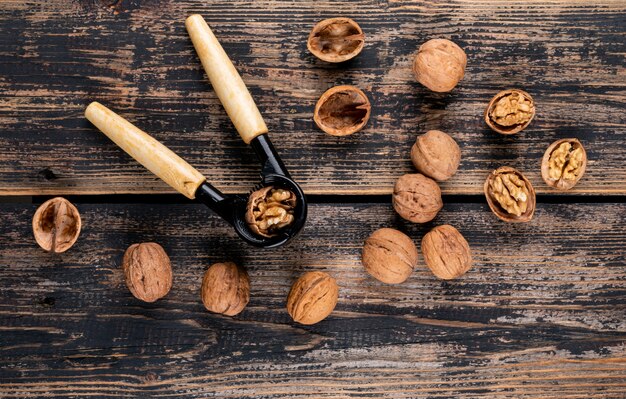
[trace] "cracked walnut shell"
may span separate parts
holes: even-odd
[[[484,184],[484,192],[489,206],[492,211],[497,217],[506,222],[527,222],[531,220],[535,211],[536,201],[535,191],[531,183],[522,173],[515,169],[510,167],[500,167],[489,175]]]
[[[491,129],[501,134],[508,135],[514,134],[519,132],[527,127],[535,116],[535,107],[533,99],[527,92],[516,89],[509,89],[500,92],[493,97],[485,111],[484,117],[487,124]]]
[[[338,296],[338,287],[334,278],[323,272],[315,271],[305,273],[293,284],[287,298],[287,310],[293,320],[299,323],[307,325],[315,324],[324,319],[331,314],[337,304]]]
[[[206,309],[212,312],[222,314],[228,316],[234,316],[243,311],[249,301],[250,295],[250,285],[248,273],[241,267],[232,262],[226,262],[213,264],[206,272],[203,279],[201,290],[201,299]]]
[[[351,18],[332,18],[321,21],[314,26],[308,38],[307,47],[312,54],[324,61],[335,63],[346,61],[353,58],[359,54],[363,48],[365,39],[363,31],[357,23]]]
[[[170,290],[172,286],[172,272],[170,259],[164,249],[157,243],[149,242],[131,245],[125,252],[122,263],[122,267],[125,275],[126,283],[131,293],[138,299],[147,302],[153,302],[165,296]]]
[[[446,280],[456,279],[466,273],[471,268],[472,262],[471,253],[469,245],[461,233],[455,227],[448,225],[442,225],[434,228],[423,237],[421,247],[422,252],[426,263],[428,267],[436,277]]]
[[[418,252],[416,247],[411,238],[405,234],[397,230],[389,228],[381,228],[373,233],[366,239],[362,252],[362,262],[365,269],[371,276],[382,282],[390,284],[397,284],[406,281],[416,267],[418,260]]]
[[[457,172],[461,157],[461,152],[459,147],[455,140],[446,133],[436,130],[431,130],[417,138],[411,150],[411,158],[414,165],[419,172],[438,181],[444,181],[449,179]]]
[[[250,195],[245,216],[246,222],[252,231],[260,236],[271,237],[277,235],[280,230],[292,224],[294,220],[294,210],[296,206],[296,197],[294,193],[289,190],[268,186],[254,192]]]
[[[37,243],[45,250],[50,252],[59,253],[65,252],[74,245],[78,238],[81,230],[81,217],[76,207],[66,199],[61,197],[56,197],[45,202],[36,210],[32,222],[33,233]]]
[[[328,90],[321,96],[316,105],[314,112],[314,121],[319,128],[328,134],[334,136],[347,136],[359,131],[365,126],[369,119],[371,111],[371,106],[367,97],[361,90],[356,87],[347,85],[333,87]]]
[[[399,178],[395,184],[392,199],[392,203],[394,208],[399,215],[405,219],[415,223],[425,223],[434,219],[443,206],[440,189],[437,183],[433,180],[421,174],[417,173],[415,174],[406,174]]]
[[[467,59],[465,52],[458,45],[451,41],[446,39],[431,39],[420,46],[413,65],[413,71],[418,82],[434,92],[448,92],[452,90],[464,76]]]
[[[574,138],[568,138],[556,141],[549,146],[542,159],[541,170],[542,177],[546,184],[560,190],[567,190],[575,186],[586,171],[587,157],[586,152],[580,141]]]

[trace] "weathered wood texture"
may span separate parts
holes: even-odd
[[[461,172],[443,187],[445,193],[477,194],[488,171],[504,164],[520,168],[535,183],[539,192],[549,191],[538,176],[541,153],[555,138],[579,137],[585,145],[590,158],[587,174],[573,193],[626,194],[625,68],[626,7],[623,0],[512,2],[462,0],[445,2],[389,0],[343,1],[288,1],[124,0],[109,8],[104,0],[49,1],[3,0],[0,4],[0,190],[2,194],[168,192],[173,191],[119,150],[85,120],[81,113],[90,101],[97,100],[122,114],[172,148],[227,192],[245,192],[256,179],[258,167],[251,151],[241,142],[202,72],[184,26],[184,18],[194,12],[203,14],[240,70],[267,121],[280,154],[308,193],[389,193],[397,176],[412,170],[408,151],[417,134],[436,127],[452,134],[462,144],[463,158]],[[315,128],[311,118],[316,98],[334,84],[355,84],[369,93],[374,111],[366,130],[346,139],[329,137]],[[454,92],[440,96],[429,92],[414,81],[410,69],[414,52],[421,43],[432,37],[452,38],[466,50],[469,60],[466,77]],[[368,40],[362,55],[345,65],[330,65],[319,61],[306,51],[305,39],[314,23],[323,18],[341,15],[352,17],[362,25]],[[537,119],[523,134],[507,139],[487,130],[481,118],[485,105],[496,92],[512,86],[524,88],[535,97],[538,109]]]
[[[79,205],[85,228],[76,246],[61,256],[43,253],[33,241],[29,225],[35,206],[8,203],[0,206],[0,361],[0,397],[136,397],[148,395],[186,397],[281,397],[498,398],[623,398],[626,387],[626,252],[626,204],[540,204],[533,223],[516,226],[500,222],[481,204],[447,204],[435,223],[452,223],[465,234],[473,250],[474,268],[459,281],[439,282],[422,264],[406,283],[395,286],[381,284],[366,275],[359,262],[363,238],[380,226],[400,226],[417,241],[431,226],[404,225],[385,204],[314,205],[305,233],[288,248],[262,252],[239,242],[234,233],[201,205]],[[133,299],[124,284],[120,264],[124,249],[131,243],[148,240],[160,242],[171,256],[175,272],[173,289],[165,299],[149,305]],[[243,313],[231,319],[205,312],[198,296],[203,273],[212,262],[233,260],[249,268],[252,284],[251,302]],[[338,307],[329,319],[310,327],[293,324],[283,306],[290,285],[303,271],[324,269],[336,277],[341,287]]]

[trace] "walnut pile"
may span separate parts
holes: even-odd
[[[587,160],[586,152],[580,141],[574,138],[569,138],[556,141],[549,146],[543,157],[541,170],[543,180],[550,186],[562,190],[566,190],[571,188],[578,182],[585,172]]]
[[[257,234],[266,237],[272,237],[278,234],[280,230],[292,224],[294,220],[294,210],[296,206],[296,197],[294,193],[288,190],[269,186],[254,192],[250,195],[245,216],[246,221],[251,230]]]
[[[530,95],[524,91],[516,89],[509,89],[496,94],[489,104],[485,112],[485,120],[488,126],[498,133],[505,134],[514,134],[522,130],[528,126],[534,117],[535,113],[534,101]]]
[[[78,238],[81,230],[81,220],[80,215],[76,207],[66,199],[61,197],[56,197],[45,202],[38,208],[33,217],[32,223],[33,233],[37,243],[46,251],[57,253],[62,253],[66,251],[75,244]]]
[[[353,58],[360,53],[364,46],[365,37],[360,27],[356,22],[349,18],[332,18],[324,20],[315,25],[310,34],[307,43],[307,47],[309,51],[321,60],[333,63],[343,62]]]
[[[536,200],[534,188],[528,179],[525,178],[521,172],[509,167],[501,167],[490,174],[485,182],[484,187],[485,196],[492,211],[501,219],[508,222],[526,222],[532,219],[534,213]]]

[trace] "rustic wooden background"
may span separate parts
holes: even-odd
[[[370,0],[366,1],[206,0],[1,0],[0,11],[0,397],[142,397],[477,398],[626,398],[626,1],[448,1]],[[95,99],[119,112],[178,152],[226,193],[243,193],[257,180],[258,166],[251,151],[240,141],[207,81],[183,26],[189,13],[203,13],[240,71],[266,119],[276,148],[312,202],[310,219],[302,236],[288,248],[260,252],[240,242],[230,229],[203,206],[186,201],[118,149],[84,119],[82,112]],[[459,281],[439,282],[421,265],[405,284],[389,287],[370,278],[360,266],[361,243],[376,227],[397,227],[418,241],[430,227],[450,222],[468,238],[476,266]],[[435,128],[447,131],[461,144],[463,155],[460,173],[443,185],[445,208],[432,223],[420,226],[404,222],[392,211],[388,195],[396,178],[412,169],[408,151],[417,134]],[[161,243],[171,256],[175,272],[173,291],[163,300],[148,305],[134,299],[124,285],[120,262],[124,249],[132,243],[151,240]],[[539,192],[537,214],[530,224],[506,225],[490,213],[480,191],[487,172],[500,165],[516,166],[527,174]],[[369,96],[374,109],[367,129],[349,138],[333,138],[317,130],[311,118],[315,101],[329,86],[348,83],[361,87]],[[469,54],[466,77],[451,94],[429,93],[412,79],[410,65],[417,46],[433,36],[453,39]],[[198,297],[202,274],[212,262],[233,260],[247,267],[253,280],[250,306],[234,319],[206,313]],[[45,254],[34,242],[29,224],[37,205],[51,195],[67,195],[80,209],[85,227],[76,246],[63,255]],[[324,270],[336,277],[341,287],[338,308],[326,321],[307,327],[292,323],[283,307],[291,282],[307,270]],[[332,16],[352,16],[368,36],[363,54],[345,65],[326,65],[306,52],[306,38],[315,21]],[[552,140],[578,136],[590,156],[587,174],[573,191],[559,195],[544,185],[539,176],[540,157]],[[492,95],[506,87],[521,87],[535,96],[538,112],[536,121],[520,135],[504,138],[485,129],[481,114]]]

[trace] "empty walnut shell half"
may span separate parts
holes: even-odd
[[[389,228],[381,228],[373,233],[366,239],[362,252],[362,262],[365,269],[371,276],[382,282],[390,284],[398,284],[406,281],[416,267],[418,260],[418,252],[416,247],[411,238],[405,234],[397,230]]]
[[[299,323],[307,325],[318,323],[332,313],[337,303],[338,297],[338,287],[334,278],[323,272],[316,271],[305,273],[293,284],[287,298],[287,310],[293,320]]]
[[[405,219],[415,223],[425,223],[434,219],[443,206],[440,187],[435,181],[421,174],[418,173],[414,174],[406,174],[399,178],[395,184],[392,199],[392,203],[394,208],[399,215]]]
[[[292,224],[294,220],[294,210],[296,206],[296,197],[294,193],[289,190],[268,186],[254,192],[250,195],[245,216],[246,222],[252,231],[261,236],[268,237],[273,237],[282,229]]]
[[[427,265],[434,275],[440,279],[449,280],[457,278],[463,275],[471,268],[472,262],[470,247],[468,243],[461,233],[455,227],[448,225],[442,225],[434,228],[423,237],[421,247],[424,258]]]
[[[510,167],[500,167],[489,175],[484,184],[484,192],[489,206],[492,211],[497,217],[506,222],[527,222],[532,219],[536,205],[536,198],[535,191],[531,183],[522,173],[515,169]]]
[[[367,97],[361,90],[356,87],[347,85],[333,87],[328,90],[321,96],[316,105],[314,113],[314,120],[317,126],[325,132],[333,136],[346,136],[359,131],[365,126],[369,119],[371,111],[371,106]]]
[[[201,299],[206,309],[212,312],[230,316],[234,316],[243,311],[249,301],[250,295],[250,287],[249,276],[245,269],[231,262],[213,264],[206,272],[203,279],[201,290]]]
[[[560,190],[567,190],[575,186],[584,174],[586,169],[587,159],[586,151],[578,139],[572,138],[568,138],[559,140],[551,144],[546,151],[542,159],[541,170],[542,177],[546,184]]]
[[[321,60],[333,63],[343,62],[353,58],[360,53],[364,46],[364,34],[360,27],[356,22],[349,18],[330,18],[322,21],[315,25],[310,34],[307,43],[308,50]]]
[[[36,210],[32,222],[33,233],[37,243],[45,250],[50,252],[59,253],[67,251],[77,240],[79,236],[81,228],[81,217],[76,207],[66,199],[61,197],[56,197],[45,202]]]
[[[527,92],[516,89],[509,89],[500,92],[493,97],[485,111],[484,117],[487,124],[491,129],[501,134],[508,135],[514,134],[519,132],[527,127],[533,119],[535,115],[535,107],[533,99]]]
[[[122,267],[124,271],[127,286],[132,294],[138,299],[147,302],[153,302],[165,296],[170,290],[172,286],[172,271],[170,259],[164,249],[157,243],[149,242],[131,245],[126,251],[123,258]]]

